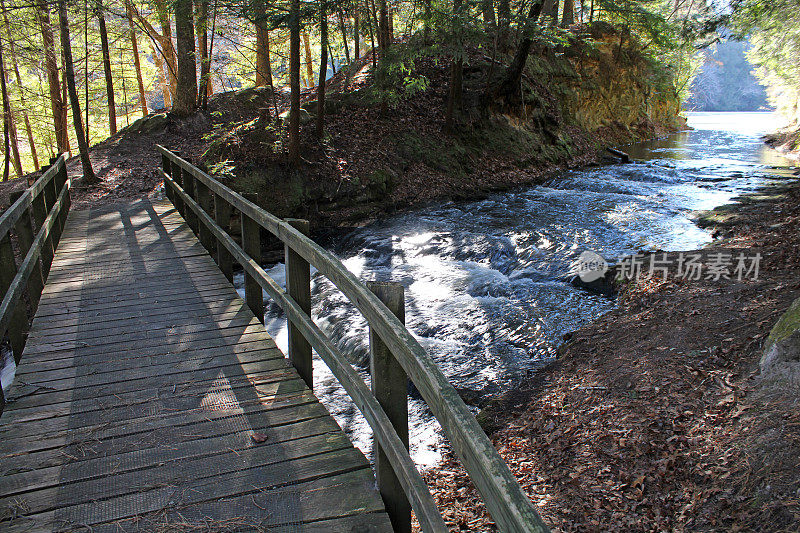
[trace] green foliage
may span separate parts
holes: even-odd
[[[795,0],[742,0],[734,4],[734,26],[740,36],[749,35],[753,46],[748,52],[748,58],[757,65],[756,74],[764,85],[768,86],[768,93],[773,104],[789,118],[795,122],[800,121],[800,46],[800,4]]]
[[[424,75],[417,73],[416,62],[428,52],[427,47],[395,46],[384,52],[375,74],[375,83],[370,86],[366,93],[366,98],[369,103],[395,107],[402,101],[412,97],[416,94],[427,91],[429,86],[429,81]]]

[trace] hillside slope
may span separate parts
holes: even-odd
[[[451,135],[443,132],[445,104],[449,88],[450,59],[443,50],[414,43],[397,43],[375,77],[370,56],[363,57],[329,80],[325,135],[320,141],[314,134],[315,89],[303,91],[304,122],[301,133],[304,164],[297,170],[286,165],[287,130],[276,117],[288,108],[288,94],[282,90],[274,96],[265,88],[243,90],[215,95],[207,108],[188,120],[179,120],[166,113],[150,114],[92,149],[92,159],[102,183],[98,188],[76,188],[76,205],[159,194],[160,181],[155,143],[176,149],[237,190],[259,193],[261,205],[280,216],[305,217],[322,226],[360,223],[392,211],[433,200],[477,197],[492,191],[544,181],[555,169],[597,163],[603,146],[622,145],[684,127],[679,99],[673,88],[671,72],[651,61],[635,42],[606,23],[596,23],[591,27],[576,27],[565,44],[537,43],[528,59],[518,100],[511,102],[494,98],[490,90],[512,59],[488,45],[469,47],[465,61],[462,107]],[[425,81],[409,94],[407,80]],[[393,74],[401,63],[406,69],[404,76]],[[78,161],[72,161],[70,169],[79,174]]]

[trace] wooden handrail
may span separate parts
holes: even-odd
[[[12,340],[15,362],[19,363],[28,321],[25,303],[21,298],[24,291],[28,291],[34,313],[52,257],[52,253],[59,240],[70,205],[69,191],[71,183],[67,176],[65,160],[62,154],[33,185],[25,190],[0,217],[0,279],[2,283],[2,300],[0,304],[0,337],[8,332]],[[11,248],[10,233],[15,227],[17,231],[17,240],[22,257],[18,268]],[[0,389],[0,415],[5,404],[4,395]],[[34,273],[42,278],[31,284],[31,278]],[[37,230],[33,238],[33,228],[32,219],[36,219]],[[14,339],[19,339],[21,344],[15,346]]]
[[[282,241],[285,245],[324,275],[355,305],[405,371],[441,425],[454,450],[481,494],[492,517],[502,531],[517,532],[546,532],[548,528],[472,414],[430,356],[392,312],[332,254],[319,246],[288,223],[265,211],[162,146],[157,146],[158,150],[169,164],[170,173],[163,173],[167,194],[177,206],[182,203],[199,219],[242,266],[285,311],[288,318],[303,335],[326,363],[367,419],[396,473],[424,530],[441,531],[444,525],[438,513],[433,517],[432,499],[397,434],[372,394],[344,357],[293,299],[270,278],[255,259],[246,254],[172,177],[172,170],[178,168],[208,188],[217,199],[221,199]]]

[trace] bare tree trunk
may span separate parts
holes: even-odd
[[[204,108],[207,108],[208,96],[207,88],[210,81],[210,56],[208,40],[208,0],[196,0],[197,37],[198,45],[200,49],[200,82],[198,92],[198,105]]]
[[[350,54],[347,37],[346,26],[345,22],[344,15],[341,8],[337,9],[338,14],[338,18],[343,41],[343,45],[345,53],[345,57],[348,64],[350,63]]]
[[[377,31],[377,19],[375,13],[374,1],[365,0],[367,7],[367,14],[371,45],[372,64],[373,72],[377,69],[377,65],[375,34]],[[375,30],[373,30],[373,21],[375,25]]]
[[[498,9],[498,46],[501,50],[505,50],[508,44],[509,30],[511,17],[510,0],[499,0]]]
[[[558,15],[559,4],[559,0],[546,0],[543,8],[543,12],[549,16],[549,26],[557,26],[559,18]]]
[[[172,41],[172,33],[168,9],[163,0],[158,0],[154,3],[163,33],[158,33],[149,22],[132,4],[134,13],[150,39],[152,44],[154,60],[165,77],[165,81],[170,93],[170,98],[165,97],[165,106],[169,107],[168,101],[174,101],[174,96],[177,89],[178,68],[175,48]]]
[[[158,77],[157,84],[161,87],[164,103],[164,107],[169,110],[172,106],[172,92],[170,88],[169,74],[163,58],[154,41],[151,40],[150,44],[153,58],[158,72]]]
[[[0,39],[0,95],[2,98],[2,103],[4,134],[4,162],[3,181],[9,180],[9,163],[11,151],[13,151],[14,164],[15,172],[18,178],[22,176],[21,165],[19,158],[18,148],[15,151],[15,131],[12,135],[13,123],[13,117],[11,111],[10,101],[7,88],[5,66],[3,59],[3,51],[2,42]]]
[[[109,45],[105,19],[102,6],[99,1],[96,6],[96,10],[99,26],[104,72],[106,87],[108,111],[110,135],[114,135],[117,131],[115,99],[111,66],[111,62]]]
[[[257,7],[258,11],[256,15],[257,19],[255,23],[256,29],[256,70],[255,87],[269,86],[272,86],[271,71],[271,66],[269,63],[270,50],[269,52],[269,36],[266,18],[266,14],[263,3],[259,2]]]
[[[431,24],[432,12],[432,0],[423,0],[424,14],[424,22],[423,39],[426,44],[430,43]]]
[[[64,103],[62,110],[62,120],[64,124],[68,124],[69,120],[68,114],[69,108],[68,89],[67,84],[65,60],[63,53],[61,55],[61,98]],[[70,141],[68,133],[67,132],[66,140],[68,153],[70,158],[72,157],[72,153]]]
[[[211,27],[211,34],[208,49],[208,76],[205,93],[206,102],[213,94],[213,86],[212,75],[210,71],[211,63],[213,55],[216,27],[217,13],[217,2],[215,0],[213,13]]]
[[[378,44],[381,49],[387,49],[390,43],[389,28],[388,11],[387,0],[379,0],[379,8],[380,16],[378,34]]]
[[[519,93],[521,77],[533,42],[531,36],[526,36],[521,43],[514,57],[498,87],[498,94],[507,97]],[[543,0],[539,0],[535,0],[530,9],[528,16],[528,23],[535,23],[539,18],[543,10]],[[546,2],[551,0],[544,0]]]
[[[360,15],[360,10],[357,4],[353,8],[354,25],[353,29],[354,39],[354,56],[356,60],[360,59],[360,20],[359,13]]]
[[[65,101],[62,97],[58,63],[54,43],[54,38],[47,4],[42,4],[35,10],[42,35],[48,84],[50,93],[50,101],[56,138],[57,152],[64,153],[69,151],[69,140],[65,118],[66,108]]]
[[[9,50],[15,75],[16,82],[20,93],[20,103],[23,110],[23,115],[27,136],[34,165],[34,169],[36,170],[40,169],[37,151],[33,136],[32,130],[25,99],[24,89],[20,75],[19,69],[16,58],[14,42],[12,38],[9,41]],[[9,27],[7,17],[5,18],[6,26]]]
[[[304,44],[305,55],[306,77],[309,87],[313,87],[313,65],[310,44],[309,36],[307,31],[303,31],[302,36]]]
[[[23,86],[17,61],[14,41],[11,37],[9,20],[4,6],[2,0],[0,0],[0,7],[3,11],[3,18],[7,29],[9,33],[9,51],[17,86],[19,90],[19,97],[28,140],[32,158],[34,165],[34,171],[39,169],[38,155],[33,137],[32,130],[25,100],[25,89]]]
[[[172,112],[179,116],[187,116],[195,112],[196,107],[198,90],[197,81],[194,32],[192,17],[192,0],[175,0],[175,20],[177,51],[177,67],[178,71],[177,82],[177,88],[173,102]]]
[[[566,28],[574,24],[575,19],[574,16],[574,8],[575,10],[574,0],[564,0],[563,5],[563,11],[562,16],[561,27]]]
[[[480,5],[485,28],[486,28],[487,32],[493,32],[496,28],[496,22],[494,6],[492,0],[482,0]]]
[[[317,88],[317,106],[316,133],[318,138],[322,138],[324,130],[325,112],[325,92],[326,78],[328,66],[328,28],[326,6],[326,0],[320,0],[319,12],[320,20],[320,33],[321,45],[319,75],[319,82]]]
[[[460,41],[462,8],[462,0],[454,0],[453,9],[453,32],[459,42],[451,66],[451,75],[449,91],[445,117],[445,130],[451,133],[453,130],[455,110],[460,107],[462,95],[463,52]]]
[[[89,157],[88,145],[84,135],[78,95],[75,83],[75,78],[66,7],[66,0],[58,0],[59,17],[62,51],[64,57],[65,69],[65,74],[72,110],[74,127],[79,148],[80,156],[84,174],[84,178],[88,184],[94,184],[99,181],[93,171]]]
[[[300,118],[300,23],[300,0],[291,0],[289,19],[290,33],[290,93],[289,136],[289,162],[296,167],[300,164],[299,130]]]
[[[137,80],[140,103],[143,115],[144,117],[149,113],[147,103],[144,87],[139,54],[137,38],[133,21],[133,15],[132,8],[129,1],[126,1],[125,4],[129,27],[129,37],[131,41],[134,64]]]

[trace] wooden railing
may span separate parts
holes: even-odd
[[[245,271],[245,300],[255,315],[263,320],[262,289],[283,309],[289,320],[289,359],[308,385],[312,386],[311,349],[316,350],[360,410],[374,432],[377,482],[395,531],[410,531],[410,503],[423,531],[448,531],[430,493],[408,454],[407,404],[407,378],[412,381],[433,413],[484,500],[488,510],[501,531],[516,532],[544,532],[548,529],[506,465],[462,400],[432,359],[403,324],[403,288],[395,284],[363,284],[333,255],[308,238],[308,222],[298,220],[281,220],[190,164],[187,160],[160,146],[165,192],[228,278],[232,280],[233,260]],[[356,306],[370,325],[372,392],[335,345],[311,319],[310,264],[325,276]],[[281,288],[260,266],[260,231],[262,227],[285,244],[286,289]],[[241,247],[230,234],[233,211],[238,211],[241,227]]]
[[[53,160],[36,182],[28,188],[10,195],[11,205],[0,217],[0,294],[2,298],[0,305],[0,338],[8,336],[16,363],[19,364],[29,326],[28,309],[32,317],[36,310],[70,207],[70,180],[68,180],[64,156]],[[0,388],[0,415],[5,405],[5,398]],[[15,258],[13,240],[18,252],[19,264]],[[26,292],[28,296],[28,306],[23,296]]]

